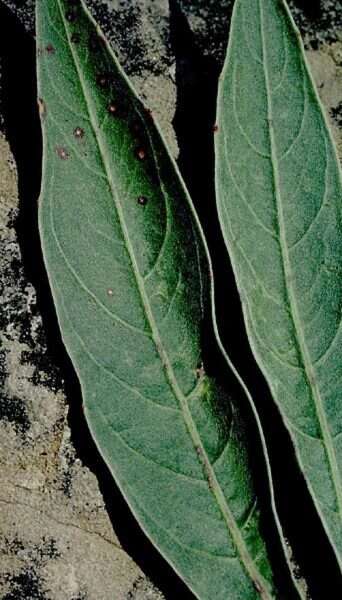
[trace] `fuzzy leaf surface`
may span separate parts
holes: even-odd
[[[256,358],[266,378],[294,443],[296,454],[318,512],[338,558],[342,563],[342,499],[341,468],[342,464],[341,345],[342,272],[341,211],[342,200],[340,168],[332,139],[306,63],[300,37],[283,0],[236,0],[226,61],[219,87],[216,146],[216,188],[220,221],[239,287],[248,334]]]
[[[80,379],[87,421],[98,447],[142,528],[199,599],[245,600],[274,597],[272,577],[259,522],[259,510],[249,471],[244,435],[236,409],[217,380],[202,370],[201,329],[210,305],[209,264],[202,235],[183,184],[150,115],[137,98],[93,20],[82,5],[61,0],[37,1],[37,28],[39,99],[44,141],[43,180],[39,213],[42,246],[63,339]]]

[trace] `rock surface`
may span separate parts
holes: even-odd
[[[162,596],[123,549],[115,532],[120,529],[121,513],[114,508],[109,516],[99,486],[97,467],[88,468],[81,449],[86,427],[78,427],[77,419],[83,420],[78,412],[71,420],[70,415],[75,398],[63,381],[64,371],[56,361],[51,342],[47,343],[49,323],[41,317],[42,304],[37,303],[36,291],[28,275],[18,241],[18,206],[17,170],[8,142],[2,134],[0,140],[0,359],[1,392],[0,397],[0,596],[6,600],[162,600]],[[172,15],[168,0],[108,0],[100,3],[93,0],[90,5],[143,98],[155,113],[176,156],[177,142],[172,124],[177,101],[175,54],[171,43]],[[323,101],[332,120],[334,133],[342,156],[342,67],[341,14],[332,0],[324,0],[316,17],[298,8],[299,3],[290,2],[304,38],[308,57]],[[203,56],[211,58],[218,68],[222,64],[232,0],[180,0],[181,15],[197,49]],[[2,0],[18,17],[27,31],[33,34],[34,0]],[[170,600],[177,596],[165,593]],[[6,120],[1,127],[6,133]]]

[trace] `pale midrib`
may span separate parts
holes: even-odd
[[[307,383],[308,388],[311,394],[322,435],[322,439],[330,467],[332,480],[335,489],[338,511],[342,519],[342,484],[332,438],[319,389],[316,383],[314,370],[308,349],[305,341],[305,337],[295,294],[291,285],[292,271],[286,237],[285,219],[283,214],[276,144],[274,137],[271,92],[267,63],[267,53],[264,32],[264,22],[262,0],[259,0],[260,18],[260,28],[262,43],[264,73],[267,98],[267,103],[271,157],[275,196],[279,228],[279,241],[281,253],[286,294],[290,307],[290,314],[294,328],[295,337],[300,359]],[[320,507],[317,507],[321,514]]]
[[[58,5],[69,47],[75,66],[83,93],[94,134],[115,204],[121,227],[141,298],[151,329],[153,339],[171,387],[178,401],[183,412],[184,420],[196,450],[198,449],[204,471],[210,487],[225,521],[242,564],[247,574],[251,579],[263,600],[272,600],[272,596],[269,590],[269,585],[256,567],[254,562],[242,537],[237,524],[230,510],[221,487],[207,455],[200,436],[191,414],[186,398],[179,387],[168,357],[163,345],[153,314],[145,288],[143,278],[140,273],[135,257],[134,250],[131,244],[121,205],[115,192],[115,188],[110,169],[107,165],[106,151],[103,147],[97,124],[93,114],[92,103],[88,96],[87,89],[77,57],[70,39],[68,30],[60,0],[56,0]]]

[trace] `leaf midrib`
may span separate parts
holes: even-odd
[[[217,479],[204,447],[198,431],[193,419],[185,396],[179,387],[166,351],[163,346],[162,340],[158,330],[144,285],[144,281],[141,275],[137,264],[120,202],[115,192],[115,187],[106,158],[106,150],[102,146],[101,136],[98,130],[95,117],[93,111],[77,56],[72,45],[60,0],[56,0],[59,10],[70,52],[72,56],[82,90],[90,121],[113,198],[122,230],[126,246],[130,259],[143,306],[150,326],[155,346],[165,370],[169,384],[182,410],[185,423],[193,443],[201,462],[205,476],[229,531],[242,564],[247,574],[251,579],[263,600],[272,600],[272,596],[269,590],[269,585],[256,567],[254,562],[242,537],[240,531],[227,503],[224,493]],[[115,62],[114,56],[107,44],[107,49]],[[83,9],[87,15],[87,10],[82,1]]]
[[[332,438],[319,389],[316,380],[314,369],[306,343],[303,327],[294,290],[291,285],[292,273],[291,263],[286,238],[286,229],[282,206],[281,189],[279,175],[278,156],[272,123],[273,123],[273,115],[269,77],[267,62],[267,54],[264,30],[264,20],[262,4],[262,0],[258,0],[260,16],[260,30],[262,43],[263,61],[263,67],[267,100],[267,106],[269,129],[268,127],[271,155],[271,161],[273,177],[275,198],[279,229],[279,242],[282,259],[283,273],[287,300],[291,309],[289,313],[293,324],[296,344],[303,372],[312,398],[322,435],[322,439],[329,465],[336,496],[338,511],[342,520],[342,483]],[[315,504],[323,519],[321,508],[315,500],[315,494],[313,494]]]

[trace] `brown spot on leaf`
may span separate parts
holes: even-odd
[[[112,101],[108,106],[108,110],[109,114],[114,115],[117,113],[117,107]]]
[[[52,44],[48,44],[45,48],[45,49],[47,53],[47,54],[51,55],[55,54],[56,51],[53,45]]]
[[[76,127],[74,130],[74,137],[78,139],[80,139],[84,137],[84,130],[80,127]]]
[[[57,146],[56,148],[56,152],[60,159],[65,160],[69,158],[69,154],[65,148],[60,146]]]
[[[148,199],[144,196],[139,196],[137,200],[138,204],[142,206],[146,206],[148,202]]]
[[[146,153],[144,149],[142,148],[138,148],[136,152],[136,154],[139,160],[144,160],[146,157]]]
[[[104,89],[108,87],[110,82],[110,78],[108,74],[109,73],[101,73],[99,74],[98,74],[96,79],[97,83],[100,87]]]
[[[214,124],[213,128],[213,132],[216,133],[217,132],[219,128],[217,124]]]

